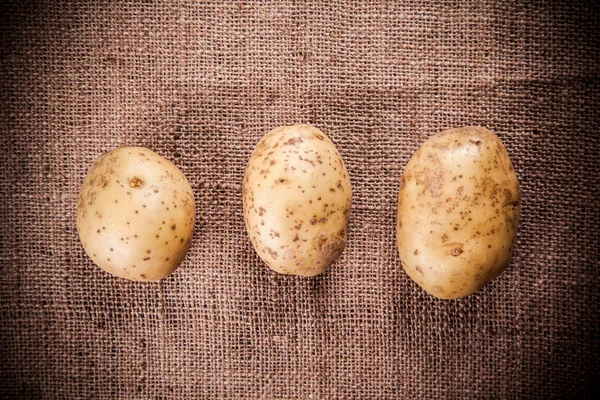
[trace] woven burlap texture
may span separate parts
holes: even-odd
[[[200,399],[233,398],[296,399],[539,398],[591,396],[599,377],[599,212],[599,13],[597,7],[578,2],[474,1],[448,2],[327,1],[279,2],[22,2],[2,7],[1,45],[0,316],[0,398]],[[396,198],[403,167],[420,144],[438,131],[466,125],[483,125],[497,133],[508,149],[523,187],[522,221],[512,263],[503,275],[472,296],[454,301],[439,301],[421,290],[402,270],[395,243]],[[243,222],[241,188],[245,165],[259,137],[279,125],[310,123],[324,131],[337,146],[351,174],[354,196],[346,252],[324,275],[308,279],[274,274],[262,263],[250,244]],[[122,145],[146,146],[174,162],[189,178],[197,200],[196,230],[190,252],[177,273],[159,283],[143,284],[114,278],[93,265],[78,240],[75,221],[76,199],[88,167],[99,154]]]

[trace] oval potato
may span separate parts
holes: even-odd
[[[79,197],[77,209],[77,224],[80,238],[86,252],[99,267],[115,276],[138,281],[155,281],[163,278],[175,271],[184,258],[190,245],[195,223],[195,203],[191,186],[182,172],[166,159],[145,148],[137,147],[121,147],[102,155],[94,162],[85,179]]]
[[[398,201],[397,226],[397,243],[402,266],[410,277],[429,293],[443,299],[457,298],[465,296],[476,291],[482,286],[502,273],[509,264],[518,226],[521,204],[521,192],[513,166],[505,148],[499,139],[490,131],[481,127],[465,127],[444,131],[427,140],[408,162],[401,179]]]
[[[248,162],[243,185],[243,201],[245,222],[250,239],[258,254],[269,267],[279,273],[311,276],[321,273],[338,258],[345,248],[347,236],[347,226],[352,197],[351,183],[344,163],[335,146],[323,132],[309,125],[282,126],[268,133],[260,140]]]

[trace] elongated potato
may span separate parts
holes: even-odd
[[[444,131],[425,142],[409,161],[401,178],[398,202],[397,229],[397,243],[403,267],[409,276],[428,292],[437,297],[446,299],[462,297],[474,292],[482,286],[502,273],[509,264],[518,226],[521,204],[521,192],[513,166],[505,148],[499,139],[490,131],[481,127],[466,127]]]
[[[347,226],[352,197],[351,184],[346,168],[335,146],[325,134],[312,126],[300,125],[280,127],[270,132],[260,140],[247,165],[243,187],[243,199],[245,223],[252,243],[258,254],[268,266],[279,273],[312,276],[322,272],[340,256],[346,246]]]

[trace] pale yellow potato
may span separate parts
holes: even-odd
[[[183,260],[190,245],[195,223],[195,203],[191,186],[182,172],[168,160],[145,148],[137,147],[121,147],[100,156],[91,167],[83,183],[77,206],[77,224],[80,238],[86,252],[99,267],[116,276],[137,281],[154,281],[162,279],[175,271]]]
[[[397,243],[403,267],[409,276],[430,294],[443,299],[458,298],[475,292],[482,286],[502,273],[509,264],[517,232],[521,205],[520,187],[511,161],[503,144],[491,131],[481,127],[465,127],[445,131],[427,140],[408,162],[401,179],[398,201],[397,228]]]
[[[352,196],[350,179],[343,161],[335,146],[325,134],[316,128],[306,125],[280,127],[266,134],[258,143],[247,165],[243,187],[244,216],[248,234],[255,249],[264,262],[272,269],[280,273],[304,276],[313,276],[321,273],[338,258],[345,248],[347,236],[347,227]]]

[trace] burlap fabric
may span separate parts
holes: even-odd
[[[495,2],[487,0],[433,4],[425,2],[217,2],[163,3],[109,2],[34,3],[3,6],[1,34],[1,112],[0,385],[0,398],[202,399],[229,398],[300,399],[524,398],[591,397],[599,379],[599,152],[599,12],[596,6],[573,2]],[[483,125],[498,133],[514,161],[523,189],[522,223],[512,264],[502,276],[472,296],[456,301],[438,301],[424,292],[403,273],[395,246],[396,195],[404,164],[424,140],[441,130],[465,125]],[[241,187],[244,167],[258,138],[276,126],[299,123],[315,124],[332,138],[347,164],[353,184],[354,198],[347,250],[325,275],[310,279],[276,275],[263,265],[251,246],[243,225]],[[196,193],[198,215],[195,235],[188,257],[175,275],[159,283],[143,284],[113,278],[92,264],[79,243],[75,222],[76,197],[88,167],[99,154],[121,145],[147,146],[174,162],[188,177]]]

